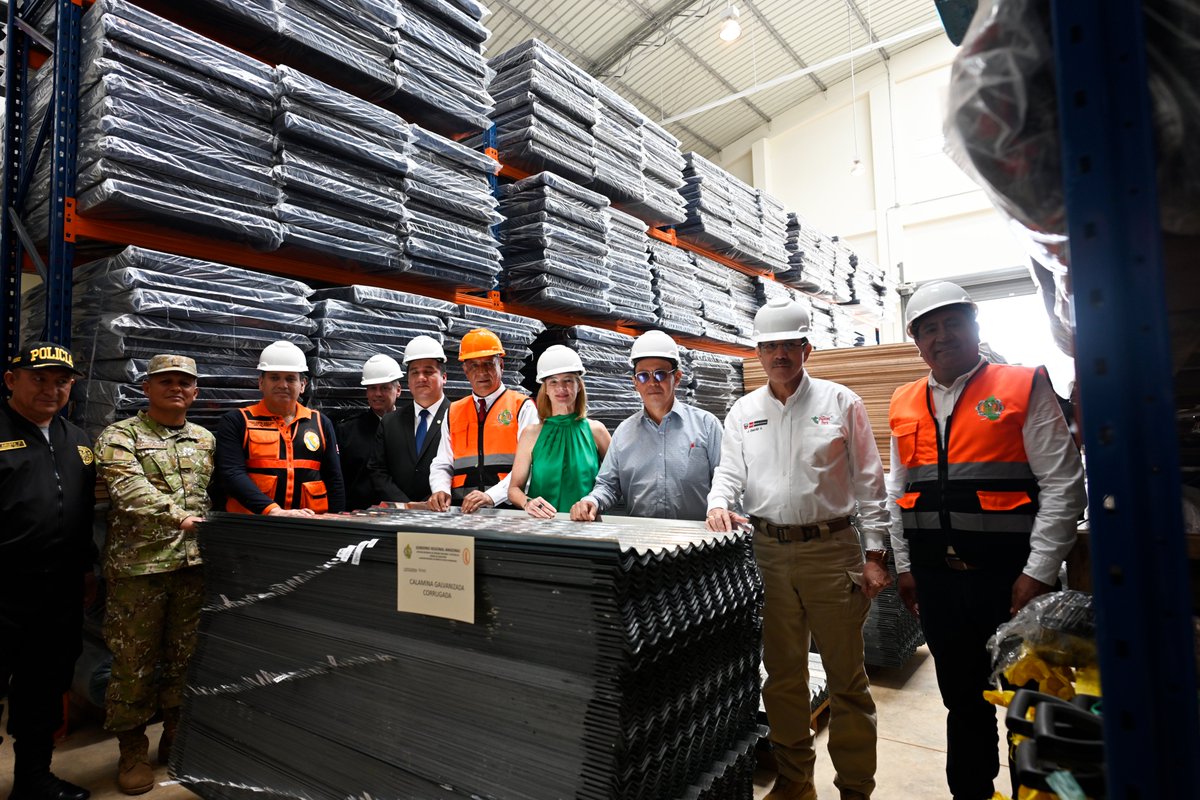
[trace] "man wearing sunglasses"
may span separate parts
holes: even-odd
[[[738,400],[726,417],[721,460],[708,499],[707,528],[719,532],[749,522],[754,529],[753,547],[764,584],[764,662],[768,675],[763,695],[780,774],[767,800],[817,800],[812,771],[815,762],[808,684],[809,637],[815,637],[828,678],[831,707],[829,749],[837,774],[834,782],[844,800],[869,798],[875,786],[876,750],[876,716],[864,665],[863,628],[873,597],[891,581],[884,567],[884,538],[889,528],[883,469],[862,400],[843,386],[805,375],[804,364],[811,352],[808,311],[791,300],[775,300],[757,312],[754,332],[757,354],[769,383]],[[729,512],[740,499],[749,519]],[[854,514],[865,541],[866,558],[852,519]]]
[[[704,520],[712,477],[721,456],[721,430],[719,421],[710,413],[677,400],[674,392],[681,378],[678,347],[671,337],[661,331],[647,331],[635,341],[630,354],[634,386],[645,407],[618,425],[592,491],[571,507],[571,519],[589,522],[624,498],[630,516],[675,519]]]

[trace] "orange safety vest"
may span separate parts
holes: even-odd
[[[532,401],[526,394],[506,389],[490,406],[482,427],[479,423],[477,407],[473,394],[451,404],[448,414],[451,442],[454,459],[454,472],[452,480],[452,499],[460,502],[470,491],[488,489],[511,473],[515,458],[519,436],[518,415],[524,403]]]
[[[947,420],[945,434],[940,438],[927,377],[897,388],[890,402],[889,419],[899,458],[908,470],[904,493],[898,500],[913,564],[942,562],[950,545],[963,560],[979,566],[1024,564],[1029,552],[1029,535],[1038,510],[1038,486],[1025,452],[1022,433],[1033,387],[1039,376],[1048,381],[1045,369],[991,364],[983,365],[968,381]]]
[[[320,472],[326,444],[319,412],[298,404],[296,416],[290,425],[285,425],[281,418],[271,413],[263,401],[239,410],[245,419],[246,428],[243,443],[247,473],[256,486],[276,504],[285,509],[308,508],[319,514],[329,511],[327,489]],[[253,513],[237,500],[228,498],[225,511],[241,513]]]

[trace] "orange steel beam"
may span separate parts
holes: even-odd
[[[743,264],[729,257],[679,238],[673,228],[665,230],[654,228],[650,228],[647,233],[650,237],[679,248],[699,254],[730,268],[753,277],[762,277],[769,280],[775,280],[775,276],[771,271]]]

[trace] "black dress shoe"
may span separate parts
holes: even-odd
[[[58,778],[51,773],[47,772],[37,776],[16,778],[8,800],[87,800],[91,794],[88,790]]]

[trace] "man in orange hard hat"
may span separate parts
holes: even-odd
[[[489,330],[480,328],[469,331],[460,342],[459,357],[465,374],[472,387],[472,394],[451,404],[437,454],[430,469],[430,509],[444,512],[453,504],[460,504],[464,513],[472,513],[483,507],[495,506],[507,500],[509,480],[520,434],[530,425],[538,422],[536,406],[525,393],[505,387],[502,380],[505,351],[497,335]]]

